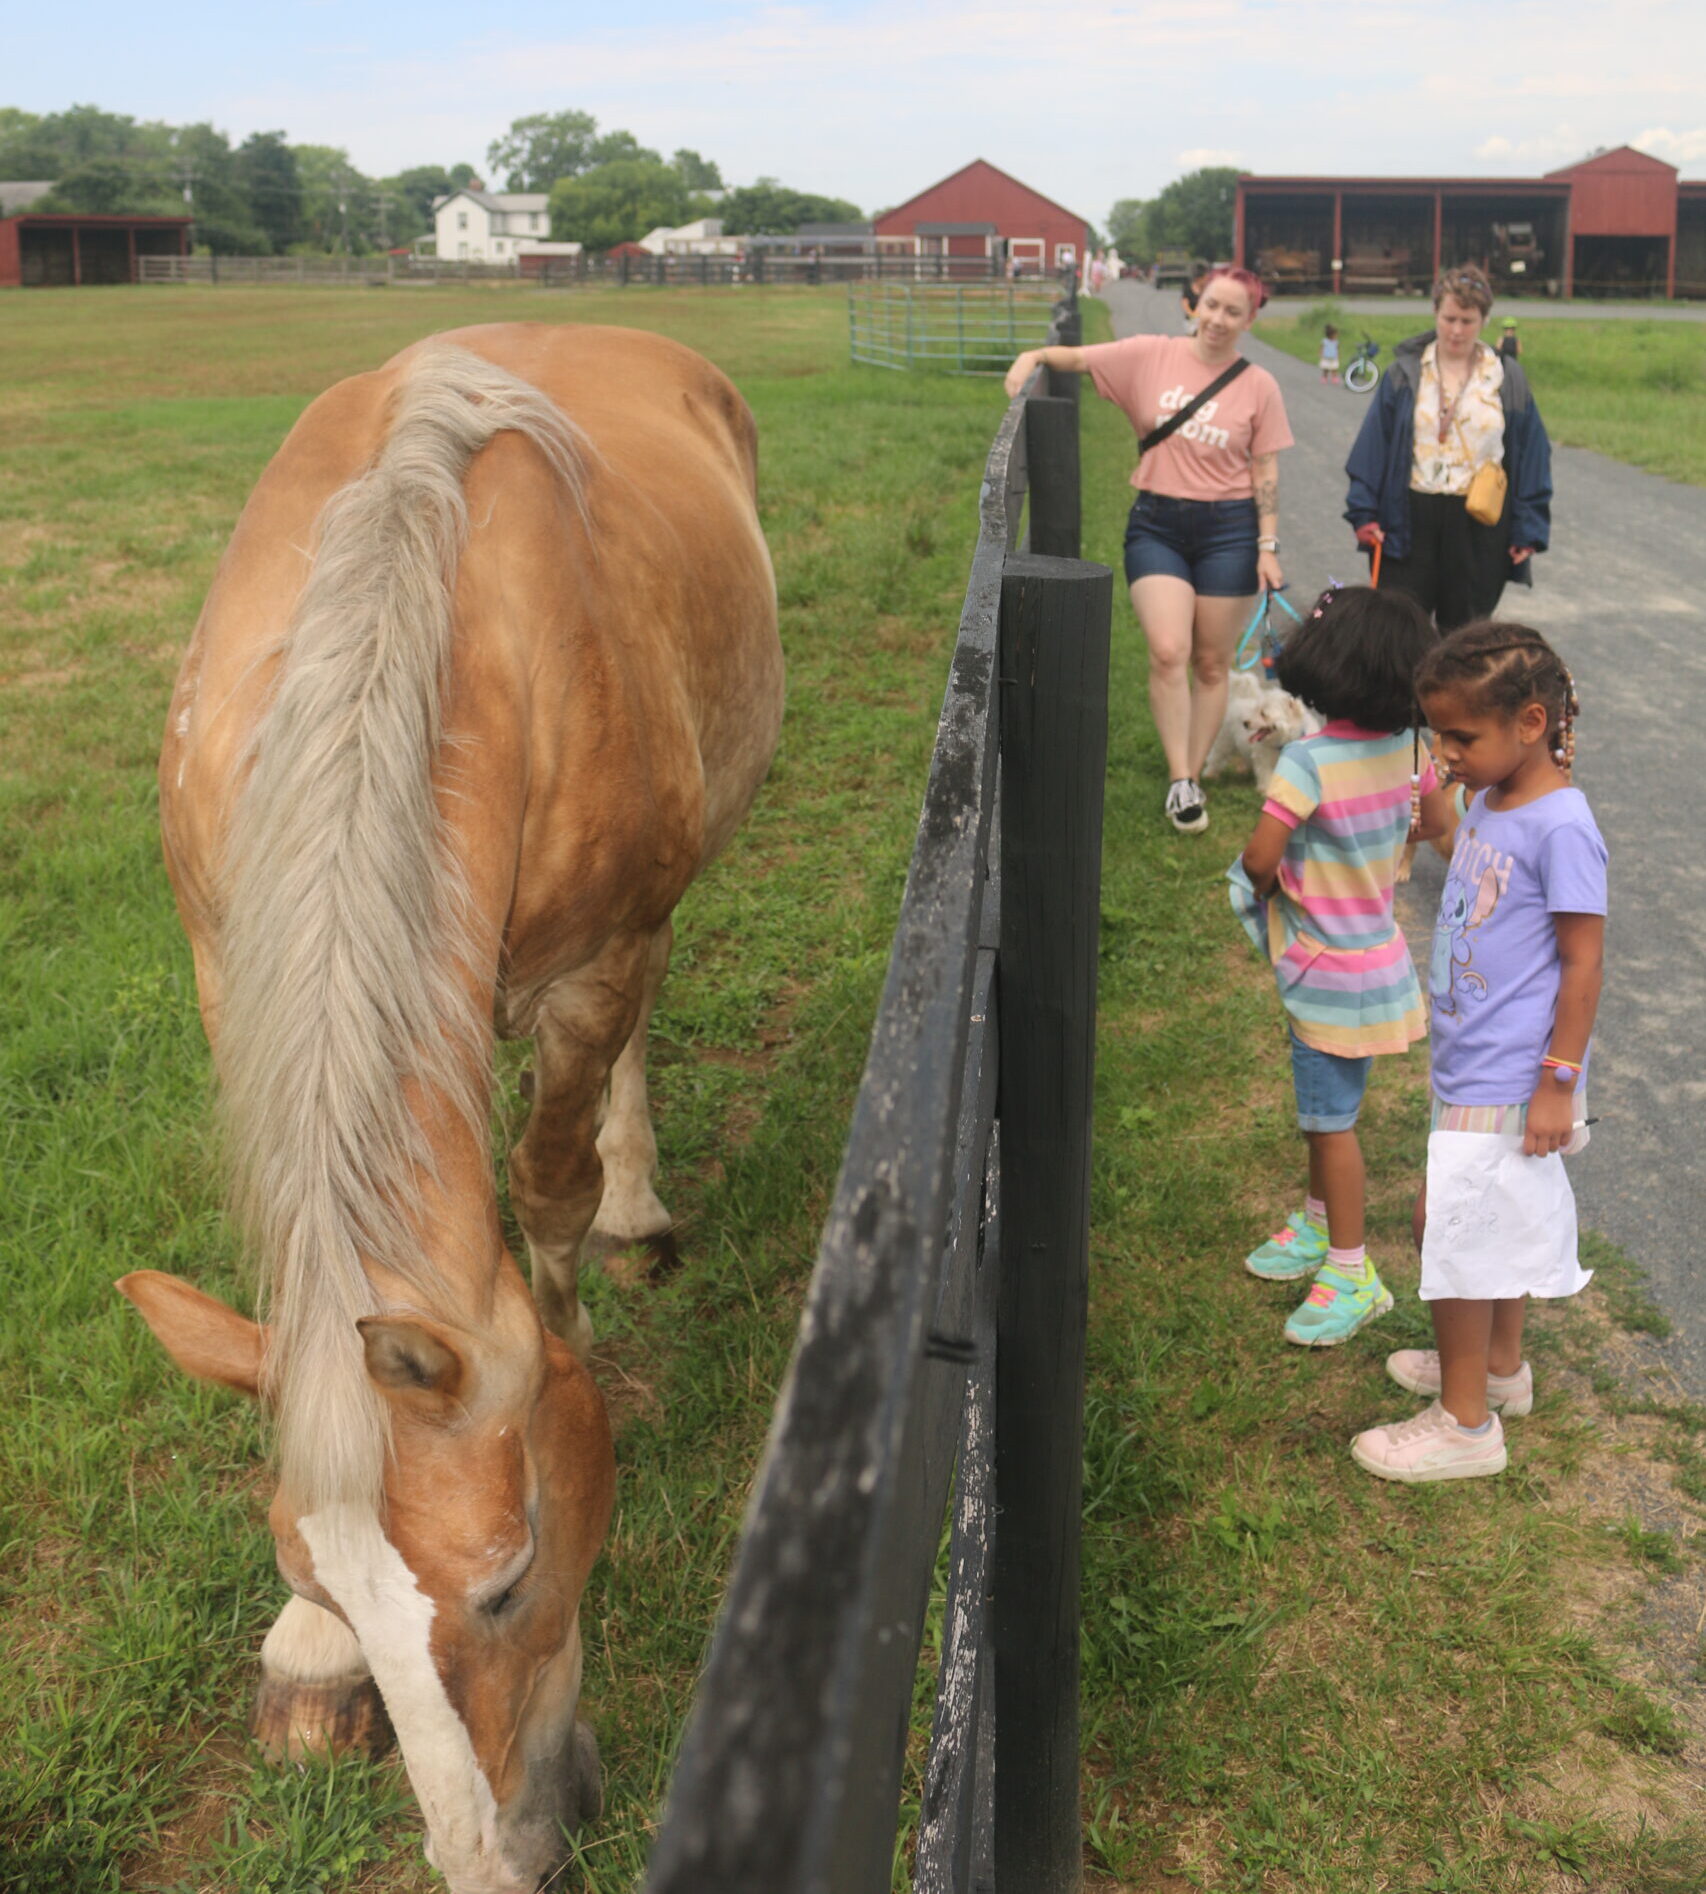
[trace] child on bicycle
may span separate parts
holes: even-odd
[[[1276,682],[1328,719],[1323,729],[1284,748],[1250,842],[1229,872],[1234,910],[1272,966],[1288,1021],[1298,1118],[1308,1146],[1308,1188],[1304,1207],[1244,1260],[1249,1273],[1271,1282],[1316,1275],[1310,1292],[1284,1325],[1285,1340],[1301,1346],[1336,1346],[1394,1304],[1367,1256],[1364,1233],[1365,1168],[1355,1128],[1374,1055],[1403,1052],[1426,1032],[1416,973],[1393,913],[1394,882],[1407,834],[1424,840],[1443,832],[1446,811],[1430,757],[1419,741],[1412,678],[1438,636],[1420,608],[1404,594],[1330,587],[1279,653]]]
[[[1568,670],[1538,632],[1485,619],[1449,634],[1421,663],[1416,690],[1453,778],[1471,791],[1443,890],[1431,964],[1433,1109],[1426,1182],[1415,1216],[1422,1255],[1421,1295],[1430,1307],[1437,1349],[1394,1352],[1386,1367],[1399,1386],[1433,1399],[1421,1416],[1358,1434],[1352,1456],[1377,1477],[1413,1483],[1497,1474],[1508,1464],[1501,1418],[1531,1411],[1534,1379],[1521,1347],[1526,1298],[1571,1296],[1591,1278],[1579,1265],[1575,1205],[1562,1158],[1586,1142],[1584,1078],[1600,989],[1607,899],[1607,852],[1586,800],[1570,783],[1578,702]]]
[[[1324,329],[1320,349],[1319,363],[1322,381],[1338,383],[1340,379],[1339,331],[1335,325],[1327,324]]]

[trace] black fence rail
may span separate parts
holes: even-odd
[[[913,1885],[932,1894],[1075,1889],[1079,1884],[1078,1577],[1091,1107],[1111,573],[1079,560],[1076,376],[1051,393],[1041,371],[997,430],[982,489],[980,530],[896,939],[839,1181],[716,1632],[649,1868],[647,1894],[885,1894],[891,1884],[910,1707],[951,1494],[952,1539],[932,1741],[924,1771]],[[1076,340],[1076,309],[1061,304],[1054,334]]]

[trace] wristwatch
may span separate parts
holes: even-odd
[[[1259,537],[1256,543],[1259,551],[1269,551],[1277,553],[1280,548],[1280,543],[1278,539],[1273,537]]]

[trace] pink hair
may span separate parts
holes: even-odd
[[[1250,270],[1229,265],[1220,265],[1212,268],[1202,286],[1204,293],[1213,281],[1224,278],[1230,280],[1244,290],[1249,300],[1252,316],[1260,310],[1268,297],[1260,278]]]

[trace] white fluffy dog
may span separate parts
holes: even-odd
[[[1204,778],[1214,777],[1231,762],[1249,766],[1259,793],[1266,794],[1280,753],[1285,745],[1319,729],[1323,721],[1296,697],[1262,680],[1260,672],[1234,670],[1230,676],[1227,709],[1202,771]]]

